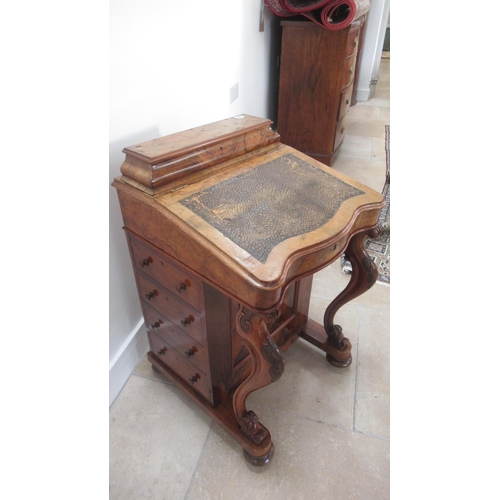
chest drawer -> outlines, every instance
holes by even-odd
[[[349,109],[351,101],[351,99],[353,88],[353,84],[350,85],[350,86],[341,93],[338,119],[342,119],[345,115]]]
[[[341,88],[343,89],[349,85],[353,81],[355,70],[356,60],[356,56],[354,55],[345,59],[344,63],[342,81]]]
[[[359,38],[360,30],[358,26],[357,28],[350,30],[348,36],[347,35],[346,53],[346,57],[353,56],[351,55],[356,55],[358,48],[359,42]]]
[[[174,348],[179,354],[188,360],[205,374],[207,373],[207,361],[204,347],[186,334],[177,329],[167,318],[152,308],[144,304],[144,309],[146,324],[157,336],[161,338]]]
[[[145,243],[129,235],[134,265],[144,273],[149,276],[169,290],[175,296],[177,296],[195,308],[199,311],[201,310],[202,283],[199,279],[176,266],[157,251]]]
[[[336,128],[334,143],[334,150],[336,150],[342,143],[344,139],[345,135],[345,131],[344,118],[338,122]]]
[[[137,280],[140,296],[143,302],[152,307],[157,311],[164,316],[179,329],[200,343],[203,343],[203,327],[201,318],[193,308],[178,299],[158,284],[137,273]]]
[[[213,402],[212,393],[208,377],[188,361],[182,358],[178,352],[167,342],[153,333],[148,331],[150,347],[152,352],[190,386],[210,401]]]

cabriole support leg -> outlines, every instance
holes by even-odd
[[[347,303],[365,292],[374,285],[378,276],[378,272],[373,262],[365,250],[364,244],[367,236],[372,234],[372,230],[359,233],[352,237],[345,251],[345,255],[352,265],[352,272],[350,281],[346,287],[332,302],[325,311],[324,318],[324,327],[328,337],[327,342],[332,349],[331,353],[326,355],[327,361],[334,366],[339,367],[347,367],[352,363],[351,344],[348,338],[344,337],[341,326],[334,324],[334,319],[335,315],[340,308]]]
[[[260,423],[257,415],[252,411],[246,410],[246,400],[249,394],[279,379],[284,371],[284,362],[281,352],[270,336],[268,328],[277,318],[277,314],[259,314],[248,310],[240,305],[236,318],[236,329],[244,344],[248,348],[252,362],[251,373],[236,390],[233,396],[233,410],[239,422],[241,432],[256,446],[244,446],[244,456],[251,464],[260,466],[268,464],[272,457],[274,450],[270,432]]]

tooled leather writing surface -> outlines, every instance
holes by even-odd
[[[270,252],[278,244],[286,239],[316,230],[333,218],[344,201],[365,193],[290,153],[270,161],[258,167],[180,200],[181,204],[193,212],[259,261],[265,263]]]

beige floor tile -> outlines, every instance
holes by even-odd
[[[356,136],[346,135],[343,142],[339,150],[338,157],[347,157],[351,158],[372,159],[373,138],[369,137]]]
[[[373,138],[373,142],[372,159],[376,161],[382,161],[386,162],[386,161],[385,138]]]
[[[372,107],[389,108],[390,106],[389,97],[384,97],[384,95],[383,94],[380,98],[376,93],[374,97],[368,101],[356,104],[358,105],[362,104],[363,106]]]
[[[385,182],[386,166],[385,158],[384,161],[365,160],[341,157],[336,157],[332,166],[335,170],[339,171],[375,190],[380,193],[382,190]]]
[[[274,457],[269,465],[261,468],[253,467],[244,460],[240,446],[216,425],[212,429],[193,481],[186,496],[186,500],[211,499],[288,499],[292,500],[359,499],[389,499],[389,441],[280,413],[263,410],[260,417],[274,430],[272,434],[275,450]]]
[[[380,120],[381,108],[377,106],[364,106],[363,103],[357,103],[357,104],[349,108],[348,114],[349,120],[356,119],[365,120],[376,121]]]
[[[350,277],[341,273],[340,259],[339,259],[315,274],[313,280],[313,286],[310,294],[314,297],[322,297],[331,299],[337,296],[347,285],[350,279]]]
[[[152,368],[151,364],[147,358],[147,355],[145,355],[138,364],[135,369],[133,373],[136,375],[147,378],[164,382],[169,384],[174,385],[167,377],[162,374],[154,372]]]
[[[385,138],[385,127],[386,123],[382,120],[367,120],[353,116],[352,117],[349,112],[344,122],[348,133],[353,136],[374,137]]]
[[[154,380],[132,375],[110,410],[110,435],[109,439],[110,483],[109,498],[126,500],[183,499],[195,470],[212,423],[211,419],[175,387]]]
[[[384,121],[385,123],[389,125],[390,123],[390,107],[381,107],[380,110],[381,110],[380,115],[380,119]]]
[[[361,308],[360,327],[358,341],[358,348],[356,386],[356,398],[354,428],[358,431],[387,438],[389,437],[390,412],[390,381],[389,318],[386,311],[367,308]]]
[[[295,415],[313,420],[341,426],[348,429],[352,428],[353,420],[355,372],[354,367],[356,363],[355,352],[353,354],[353,364],[346,368],[340,368],[334,367],[327,362],[324,352],[299,338],[295,344],[284,353],[285,365],[285,371],[280,380],[251,394],[247,400],[247,407],[259,415],[263,408],[268,408],[284,413]],[[351,335],[349,340],[356,346],[356,335]]]

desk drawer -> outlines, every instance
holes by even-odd
[[[212,393],[207,376],[196,367],[181,357],[179,353],[163,339],[151,332],[148,332],[148,335],[151,351],[191,387],[213,403]]]
[[[138,286],[141,299],[144,303],[152,307],[161,314],[167,318],[178,328],[201,344],[203,343],[203,327],[201,318],[194,309],[178,299],[162,287],[137,273]]]
[[[202,345],[186,334],[178,329],[164,316],[148,305],[144,304],[145,319],[147,327],[153,331],[157,336],[161,338],[170,345],[183,357],[188,360],[205,374],[207,373],[207,366],[205,350]]]
[[[202,295],[202,282],[193,275],[179,268],[149,245],[129,235],[133,258],[136,268],[149,276],[169,290],[175,296],[177,296],[195,308],[199,311],[201,310],[200,299]]]

